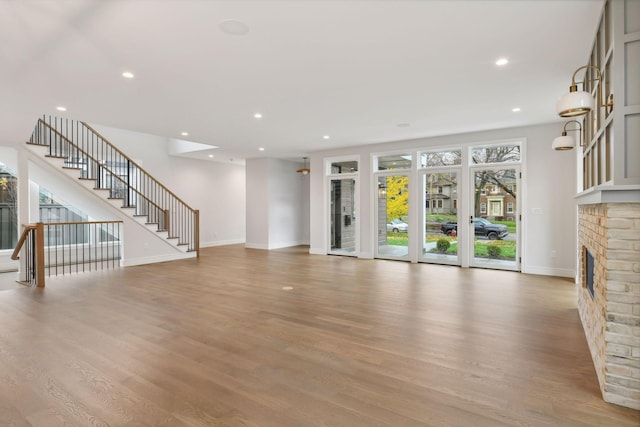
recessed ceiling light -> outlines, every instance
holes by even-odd
[[[263,151],[266,149],[264,147],[260,147],[259,150],[259,151]]]
[[[181,132],[181,135],[183,136],[187,136],[190,134],[187,132]]]
[[[208,156],[209,158],[213,158],[215,156],[213,154],[209,154]]]
[[[329,135],[325,135],[324,134],[323,139],[330,139],[330,136]]]
[[[224,32],[231,35],[237,35],[235,36],[246,35],[249,31],[248,25],[243,22],[236,20],[229,19],[229,20],[222,21],[219,25],[219,28]]]
[[[67,108],[62,106],[58,106],[57,108],[56,106],[56,110],[63,112],[68,110],[67,109]]]
[[[261,113],[255,113],[254,116],[254,118],[259,119],[263,117]]]
[[[133,73],[128,71],[126,71],[122,73],[122,77],[129,79],[133,79],[135,77]]]
[[[522,110],[518,107],[516,107],[512,109],[512,112],[519,112]]]
[[[504,58],[500,58],[494,63],[498,66],[503,66],[508,64],[508,59]]]

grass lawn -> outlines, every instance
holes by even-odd
[[[387,232],[387,245],[402,246],[408,246],[408,233],[404,232]]]
[[[488,257],[488,246],[497,246],[501,248],[500,259],[514,260],[516,255],[516,241],[498,240],[491,241],[487,240],[476,240],[475,245],[475,256],[480,257]],[[425,237],[425,242],[430,243],[436,242],[441,239],[444,239],[452,243],[447,253],[453,255],[457,254],[457,237],[453,237],[444,235],[432,234],[427,234]],[[387,244],[397,246],[408,246],[408,237],[407,233],[401,232],[387,232]]]
[[[515,260],[516,252],[516,241],[511,241],[496,240],[492,241],[475,241],[474,253],[476,257],[488,258],[488,246],[497,246],[501,248],[501,251],[499,259]],[[452,243],[447,253],[453,254],[457,254],[457,243]]]

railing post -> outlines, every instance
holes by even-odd
[[[169,236],[171,236],[170,225],[170,212],[167,208],[165,211],[164,209],[164,221],[163,228],[167,231]]]
[[[35,257],[36,287],[45,287],[45,268],[44,235],[44,224],[41,222],[36,223],[35,238]]]
[[[194,212],[195,216],[194,233],[194,241],[196,252],[196,256],[198,257],[200,256],[199,237],[199,210],[195,210]]]
[[[130,174],[131,164],[129,159],[127,159],[126,164],[126,189],[125,206],[130,206],[131,204],[130,198],[131,184]]]

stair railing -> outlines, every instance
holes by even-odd
[[[11,260],[20,260],[21,265],[19,270],[21,275],[19,280],[24,283],[41,287],[45,287],[44,227],[43,223],[36,223],[38,224],[25,226],[19,239],[11,256]],[[20,258],[20,255],[24,248],[24,256]]]
[[[123,207],[135,209],[134,215],[147,217],[147,224],[157,224],[158,231],[166,231],[169,238],[178,238],[178,245],[187,245],[187,251],[195,251],[199,257],[199,211],[192,208],[86,123],[78,121],[48,116],[40,118],[28,143],[32,144],[48,146],[48,156],[65,159],[65,167],[79,169],[81,179],[96,180],[95,188],[109,189],[111,198],[123,199]]]
[[[19,280],[23,283],[40,287],[45,287],[45,277],[55,276],[81,272],[116,268],[120,266],[122,234],[122,221],[115,221],[54,222],[30,224],[26,225],[10,258],[21,261]]]

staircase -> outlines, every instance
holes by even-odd
[[[131,217],[181,252],[193,252],[199,257],[199,211],[193,209],[87,124],[80,121],[45,116],[39,119],[27,145],[31,151],[43,156],[51,163],[61,168],[68,175],[77,179],[80,184],[89,189],[97,192],[99,196],[114,206],[123,210]]]

